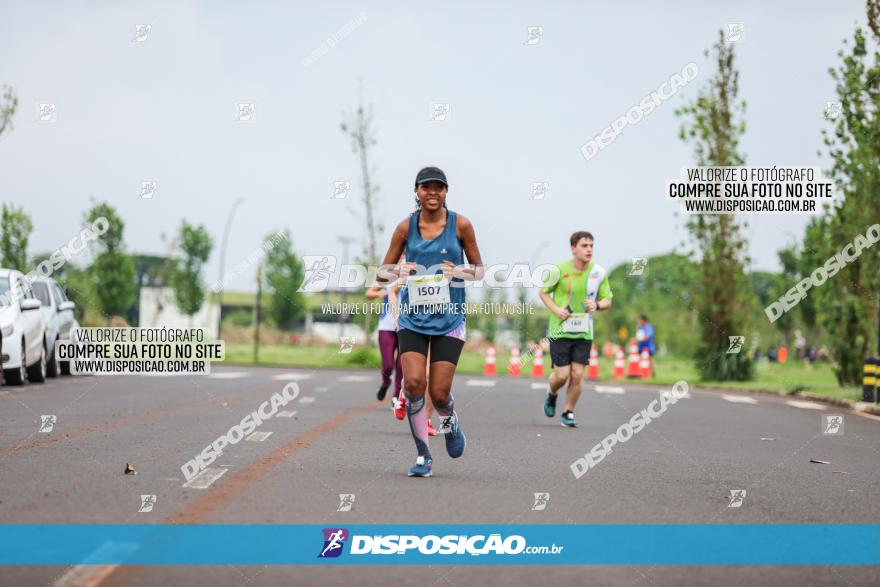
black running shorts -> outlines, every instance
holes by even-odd
[[[570,365],[572,363],[578,363],[582,365],[588,365],[592,340],[560,338],[550,340],[550,351],[552,366],[557,367]]]
[[[397,332],[399,352],[402,356],[405,352],[415,352],[427,356],[430,345],[430,362],[446,361],[457,365],[465,341],[453,336],[433,336],[419,333],[405,329],[401,329]]]

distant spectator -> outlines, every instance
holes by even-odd
[[[767,355],[768,361],[774,364],[777,360],[777,353],[776,349],[772,348],[768,348]]]
[[[796,359],[806,358],[805,350],[806,344],[806,340],[801,331],[796,329],[795,334],[795,340],[794,344],[796,351]]]
[[[815,363],[817,356],[817,348],[811,346],[811,347],[807,348],[805,356],[806,361],[811,364]]]
[[[654,330],[648,320],[647,316],[643,314],[639,317],[637,333],[636,332],[638,354],[639,352],[640,356],[643,350],[648,350],[650,357],[654,355],[656,351],[655,345]]]

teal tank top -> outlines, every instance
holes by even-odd
[[[443,232],[436,238],[429,240],[422,239],[418,226],[421,211],[414,212],[410,218],[407,242],[405,250],[406,261],[419,265],[417,274],[442,274],[442,262],[447,259],[457,265],[464,265],[464,253],[461,243],[456,235],[457,213],[447,209],[447,220]],[[451,307],[445,308],[443,312],[433,313],[419,311],[418,307],[409,307],[409,295],[406,287],[402,287],[400,298],[401,310],[398,322],[399,328],[433,336],[443,336],[458,327],[465,319],[464,309],[465,299],[464,279],[454,277],[450,282],[450,297]]]

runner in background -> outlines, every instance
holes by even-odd
[[[651,366],[652,376],[654,376],[654,363],[653,358],[656,351],[654,335],[654,330],[646,315],[642,314],[639,319],[636,335],[637,343],[637,353],[641,356],[643,350],[647,350],[651,358]]]
[[[381,383],[377,393],[377,398],[380,402],[385,399],[387,391],[391,384],[392,371],[394,375],[394,391],[392,398],[399,396],[401,391],[402,371],[398,349],[397,333],[395,313],[396,299],[396,293],[399,288],[395,282],[384,287],[368,287],[366,294],[366,298],[371,301],[377,299],[383,299],[382,308],[379,316],[378,331],[378,340],[381,357]]]
[[[565,407],[561,417],[561,424],[566,427],[576,427],[574,409],[581,393],[584,366],[588,363],[593,337],[593,312],[609,309],[612,304],[612,293],[605,270],[592,260],[594,240],[591,232],[579,231],[572,234],[570,238],[572,258],[557,265],[558,275],[549,275],[542,288],[540,295],[542,301],[551,312],[548,333],[553,370],[550,376],[550,390],[545,398],[544,412],[547,417],[555,416],[558,391],[568,382]]]
[[[647,350],[652,357],[655,352],[654,330],[646,315],[642,314],[638,321],[638,326],[636,335],[637,341],[637,348],[639,355],[643,350]]]

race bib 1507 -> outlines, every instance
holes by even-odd
[[[407,287],[409,302],[410,305],[422,305],[449,304],[451,300],[449,286],[449,281],[441,274],[432,275],[412,276],[407,278]]]

